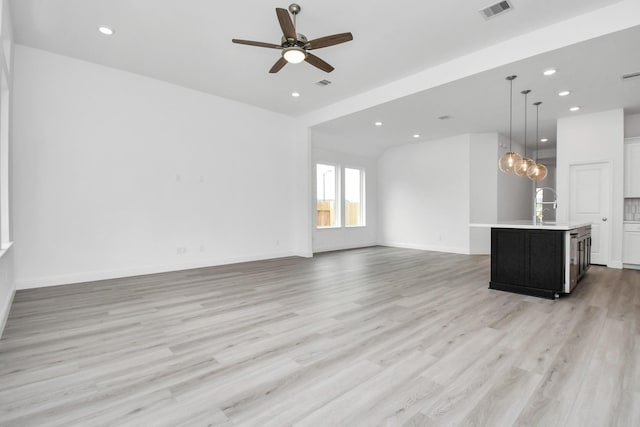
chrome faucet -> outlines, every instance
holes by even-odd
[[[549,209],[544,207],[544,205],[553,205],[553,210],[557,209],[557,193],[553,188],[549,187],[542,187],[537,189],[534,196],[533,205],[533,221],[534,223],[538,220],[537,207],[538,204],[542,205],[542,210],[541,208],[539,220],[542,224],[543,220],[544,211]],[[554,195],[554,200],[546,202],[544,200],[544,190],[551,191]],[[542,200],[538,203],[538,194],[542,191]]]

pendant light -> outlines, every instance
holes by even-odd
[[[524,155],[519,162],[517,162],[514,168],[514,173],[519,176],[523,176],[527,175],[528,169],[536,163],[531,159],[526,157],[527,153],[527,97],[531,90],[525,90],[521,92],[524,96]]]
[[[539,106],[542,102],[539,101],[532,104],[536,106],[536,159],[535,163],[528,169],[527,174],[528,178],[534,181],[539,181],[544,179],[547,175],[548,171],[546,167],[542,164],[538,162],[539,140],[539,134],[538,136],[539,128]]]
[[[503,155],[500,159],[498,164],[499,168],[502,172],[509,173],[514,172],[514,168],[517,162],[521,161],[521,157],[519,154],[512,151],[512,104],[513,80],[518,77],[516,75],[512,75],[505,78],[510,82],[510,91],[509,124],[510,127],[509,132],[509,151]]]

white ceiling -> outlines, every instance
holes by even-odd
[[[530,32],[621,1],[617,0],[512,0],[514,10],[490,20],[484,20],[477,11],[496,2],[491,0],[428,1],[398,0],[393,2],[341,1],[331,0],[300,2],[302,11],[298,18],[298,31],[311,38],[348,31],[353,33],[354,41],[313,52],[337,68],[334,72],[327,74],[305,63],[287,66],[277,74],[267,73],[280,54],[277,50],[232,44],[232,38],[278,43],[281,36],[275,13],[275,7],[287,7],[288,3],[254,0],[227,2],[204,0],[12,0],[11,4],[17,43],[152,77],[292,116],[303,115],[459,57]],[[507,95],[504,75],[519,74],[514,86],[518,90],[528,88],[533,90],[531,97],[544,100],[541,112],[544,134],[555,134],[555,119],[566,113],[564,102],[583,104],[586,111],[625,106],[639,111],[638,83],[630,82],[620,87],[619,73],[640,70],[636,53],[640,34],[637,29],[599,44],[569,47],[567,51],[552,52],[505,67],[473,76],[319,125],[314,128],[314,143],[345,151],[374,155],[390,145],[413,142],[409,135],[417,131],[425,139],[465,132],[504,131]],[[552,94],[560,86],[575,90],[571,100],[558,101]],[[551,80],[543,80],[539,73],[550,62],[561,71]],[[96,31],[99,25],[110,25],[116,32],[115,36],[105,37]],[[314,83],[323,79],[332,80],[332,85],[321,87]],[[385,121],[384,127],[374,129],[371,123],[376,120]],[[444,114],[452,115],[452,120],[439,121],[434,118]],[[301,92],[301,98],[291,98],[291,91]],[[608,91],[615,87],[615,96]]]
[[[524,139],[524,96],[520,92],[525,89],[531,90],[528,96],[528,121],[527,140],[531,149],[535,141],[535,108],[532,103],[540,100],[540,138],[549,138],[548,142],[540,144],[540,149],[554,148],[556,140],[556,123],[558,118],[578,114],[585,114],[622,107],[626,114],[640,113],[640,77],[622,81],[622,75],[640,71],[640,25],[627,30],[621,31],[525,59],[361,111],[313,127],[314,144],[326,148],[375,156],[391,146],[467,133],[497,132],[509,135],[509,85],[504,77],[517,74],[514,84],[513,140],[523,143]],[[555,75],[547,77],[541,73],[552,66],[558,70]],[[570,96],[560,97],[556,94],[563,89],[571,91]],[[569,112],[569,108],[576,105],[582,107],[578,113]],[[375,121],[383,121],[383,127],[374,126]],[[417,141],[411,136],[415,133],[422,135]],[[438,120],[443,115],[452,116],[447,120]]]

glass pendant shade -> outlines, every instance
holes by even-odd
[[[532,104],[536,106],[536,160],[532,166],[528,169],[527,173],[527,177],[533,181],[540,181],[547,177],[548,172],[547,168],[542,164],[538,162],[539,146],[539,139],[540,141],[538,130],[539,132],[539,106],[543,103],[539,101]]]
[[[544,179],[547,175],[548,171],[546,167],[542,164],[538,162],[536,162],[529,168],[527,174],[528,178],[534,181],[540,181]]]
[[[514,168],[514,173],[519,176],[526,176],[528,172],[529,168],[536,164],[535,163],[532,159],[524,157],[522,157],[522,159],[518,162],[516,164]]]
[[[507,152],[500,158],[499,163],[499,168],[502,172],[509,173],[514,172],[516,165],[521,162],[522,158],[518,153],[514,152]]]

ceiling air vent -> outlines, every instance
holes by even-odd
[[[636,72],[634,73],[626,74],[622,76],[622,80],[625,80],[637,77],[640,77],[640,72]]]
[[[328,80],[324,79],[317,82],[316,83],[317,85],[322,86],[327,86],[331,84],[332,82]]]
[[[501,1],[499,2],[479,11],[485,19],[489,19],[494,17],[500,14],[502,14],[513,9],[513,7],[509,1]]]

